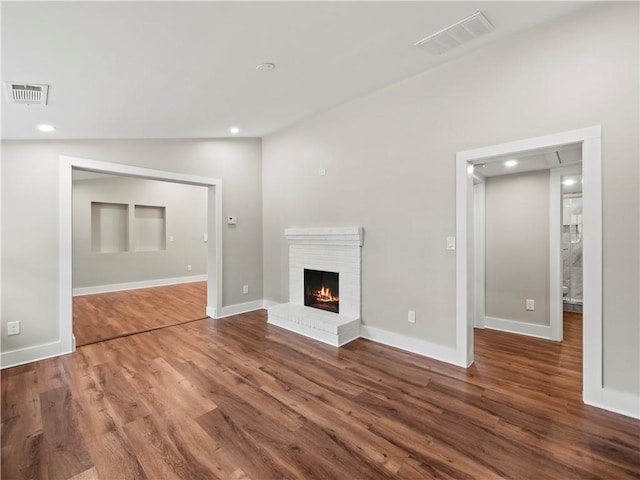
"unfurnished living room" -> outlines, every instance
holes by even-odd
[[[640,479],[640,3],[633,1],[486,2],[482,1],[1,2],[2,71],[0,188],[1,208],[1,475],[4,480],[325,479],[532,479]]]

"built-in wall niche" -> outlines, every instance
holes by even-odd
[[[102,253],[125,252],[129,250],[128,233],[128,221],[129,209],[127,204],[96,202],[91,202],[91,231],[92,251],[96,253]]]
[[[166,250],[166,208],[162,206],[134,205],[134,237],[135,251],[157,251]]]

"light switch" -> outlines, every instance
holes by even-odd
[[[448,236],[447,238],[446,249],[449,250],[455,250],[455,236]]]

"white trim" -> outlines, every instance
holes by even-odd
[[[73,211],[72,200],[72,172],[74,168],[96,172],[180,183],[208,187],[208,224],[207,263],[209,278],[214,277],[216,282],[208,281],[207,294],[207,314],[221,312],[222,292],[222,182],[218,179],[138,167],[114,163],[98,161],[61,155],[59,173],[59,325],[61,352],[72,351],[73,342],[72,323],[72,218]]]
[[[474,259],[475,263],[474,278],[475,291],[474,302],[474,324],[475,328],[484,328],[485,310],[485,205],[485,187],[484,176],[479,183],[474,183],[474,197]]]
[[[442,345],[415,338],[378,328],[362,324],[360,327],[360,337],[379,343],[441,361],[464,367],[467,366],[463,363],[458,363],[458,355],[455,348]]]
[[[562,288],[563,270],[562,247],[562,216],[563,208],[562,185],[562,176],[581,173],[582,169],[578,166],[551,168],[549,186],[549,253],[550,271],[549,288],[549,309],[551,334],[550,339],[561,342],[563,338],[563,301]]]
[[[264,300],[257,300],[253,301],[237,304],[222,307],[221,314],[216,318],[222,318],[243,313],[259,310],[264,308]]]
[[[456,259],[456,359],[453,363],[469,367],[473,362],[474,357],[473,350],[473,329],[474,305],[473,294],[474,290],[473,239],[473,187],[474,183],[473,172],[468,171],[469,162],[463,152],[457,152],[456,157],[456,236],[457,240]]]
[[[515,154],[546,148],[578,143],[582,143],[583,193],[583,278],[584,303],[583,312],[583,398],[586,403],[613,406],[606,403],[610,397],[603,395],[602,312],[602,203],[601,180],[601,126],[595,126],[581,129],[464,151],[456,153],[456,228],[458,240],[456,255],[456,349],[458,359],[472,361],[473,337],[469,332],[472,316],[468,307],[469,299],[473,297],[473,290],[468,287],[468,277],[473,278],[473,263],[470,258],[468,241],[472,227],[472,177],[468,172],[468,165],[476,161],[502,155]]]
[[[79,296],[104,293],[140,289],[171,285],[182,284],[203,281],[207,281],[207,274],[199,275],[150,280],[124,283],[101,285],[86,287],[73,288],[73,296]]]
[[[285,235],[290,245],[327,245],[356,246],[361,247],[363,243],[363,231],[362,227],[321,227],[319,228],[289,228],[285,229]]]
[[[600,390],[598,398],[593,398],[585,399],[585,403],[589,405],[607,410],[633,418],[640,419],[640,397],[631,394],[626,392],[622,392],[606,387],[604,387]]]
[[[502,331],[547,339],[551,339],[551,327],[547,325],[534,324],[530,323],[493,317],[485,317],[484,322],[485,328]]]
[[[602,239],[601,144],[600,130],[598,126],[598,135],[584,140],[582,149],[583,167],[583,289],[583,398],[586,403],[591,403],[599,398],[605,401],[610,398],[603,393],[604,384],[603,373],[602,278]]]
[[[283,302],[278,302],[271,300],[270,300],[265,299],[261,301],[263,302],[262,307],[263,309],[267,309],[272,306],[282,303]]]
[[[64,349],[61,341],[56,341],[50,343],[28,347],[16,350],[4,352],[0,353],[0,368],[7,368],[29,363],[65,354],[72,353],[72,348]]]

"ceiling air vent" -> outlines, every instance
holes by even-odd
[[[48,91],[49,85],[30,84],[10,82],[5,82],[5,88],[8,103],[13,104],[38,105],[46,105],[47,103]]]
[[[423,47],[433,54],[441,54],[447,51],[493,30],[493,26],[482,12],[477,12],[472,15],[450,26],[415,43],[415,46]]]

